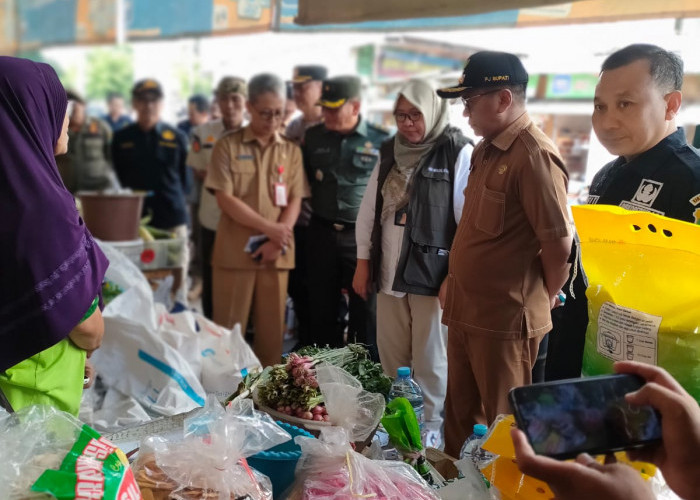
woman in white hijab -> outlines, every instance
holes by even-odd
[[[380,162],[370,178],[360,209],[356,225],[357,266],[353,282],[354,291],[364,298],[372,287],[377,288],[377,342],[382,366],[387,374],[395,376],[399,367],[411,366],[416,381],[423,390],[424,414],[423,439],[426,446],[439,447],[442,441],[443,408],[447,381],[447,329],[441,323],[441,310],[438,295],[447,271],[449,253],[464,202],[463,191],[466,185],[473,144],[456,128],[449,125],[447,102],[439,98],[432,87],[424,80],[415,79],[408,82],[399,92],[394,110],[398,133],[382,145]]]

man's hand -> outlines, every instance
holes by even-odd
[[[96,372],[94,367],[90,361],[86,359],[84,374],[84,382],[83,389],[87,389],[91,387],[94,383]]]
[[[447,289],[447,285],[448,277],[445,277],[440,287],[438,297],[441,309],[444,309],[446,302]]]
[[[628,465],[616,463],[601,465],[587,454],[580,454],[574,462],[565,462],[542,456],[535,455],[523,432],[518,429],[511,429],[512,436],[518,467],[525,474],[546,482],[554,493],[557,500],[654,500],[655,496],[638,472]]]
[[[267,242],[263,244],[252,254],[252,258],[255,260],[259,258],[259,262],[264,263],[273,262],[277,260],[280,256],[282,252],[282,248],[271,241],[267,241]]]
[[[207,171],[205,169],[203,170],[197,169],[193,169],[194,174],[195,178],[201,181],[204,181],[207,175]]]
[[[640,389],[626,396],[626,401],[632,405],[651,405],[661,413],[662,443],[645,449],[628,451],[628,455],[631,460],[639,460],[653,463],[659,467],[668,485],[676,494],[685,499],[700,499],[700,408],[697,403],[670,374],[660,367],[640,363],[624,361],[615,363],[614,370],[618,373],[638,374],[648,382]]]
[[[365,259],[357,259],[356,268],[353,279],[352,284],[353,289],[357,295],[359,295],[363,300],[367,300],[370,288],[370,281],[369,260]]]
[[[266,229],[264,233],[271,241],[277,245],[280,249],[289,245],[293,236],[293,229],[291,226],[278,222],[271,222]]]
[[[84,321],[78,325],[70,332],[69,337],[76,346],[87,351],[89,357],[101,344],[102,338],[104,334],[104,323],[100,309],[96,308],[92,315]]]

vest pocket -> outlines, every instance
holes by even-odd
[[[491,236],[496,237],[502,233],[504,225],[505,209],[505,193],[499,192],[484,188],[479,202],[476,220],[476,228]]]
[[[411,242],[409,250],[410,254],[403,275],[404,281],[409,285],[430,288],[438,290],[442,281],[447,274],[449,258],[449,250],[425,245],[421,245]]]

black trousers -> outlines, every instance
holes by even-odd
[[[295,258],[295,268],[290,271],[288,285],[288,293],[293,302],[297,325],[298,347],[314,344],[310,340],[310,333],[311,313],[309,297],[307,255],[308,226],[294,226]]]
[[[352,281],[356,266],[356,248],[354,227],[338,231],[330,225],[312,218],[309,228],[307,243],[308,247],[307,254],[309,297],[311,307],[309,341],[318,345],[328,345],[340,348],[343,344],[343,331],[338,319],[338,310],[341,297],[341,290],[347,290],[349,297],[348,341],[367,344],[374,359],[379,359],[376,344],[376,294],[371,294],[365,301],[353,291]]]
[[[211,260],[216,236],[216,232],[206,228],[200,225],[200,254],[202,285],[202,292],[201,297],[203,314],[208,319],[213,320],[213,284]]]

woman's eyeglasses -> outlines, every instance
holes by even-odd
[[[402,123],[406,121],[406,119],[410,119],[411,122],[414,123],[422,119],[422,113],[417,111],[413,111],[409,113],[404,113],[398,112],[394,114],[395,118],[397,122]]]
[[[470,107],[471,101],[472,101],[477,98],[497,92],[498,92],[503,89],[498,89],[494,90],[475,95],[467,98],[461,96],[461,100],[465,108],[469,110],[471,109]]]

